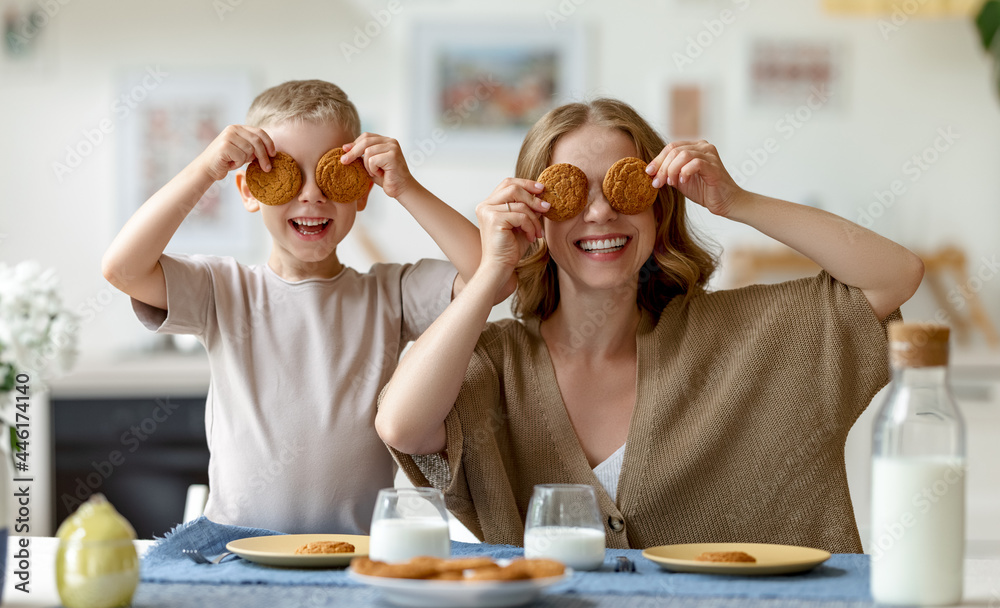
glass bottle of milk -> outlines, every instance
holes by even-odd
[[[961,602],[963,579],[966,453],[964,424],[947,383],[949,329],[945,326],[917,323],[894,323],[889,329],[892,381],[889,393],[876,418],[873,438],[871,569],[871,591],[875,602],[887,604],[948,605]]]

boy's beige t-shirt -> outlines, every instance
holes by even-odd
[[[422,333],[449,303],[456,270],[447,262],[426,259],[414,264],[375,264],[367,274],[346,268],[334,278],[287,282],[265,265],[245,266],[228,257],[167,255],[160,258],[167,284],[168,311],[133,300],[133,307],[142,324],[158,333],[196,335],[208,351],[211,377],[206,406],[210,491],[205,516],[219,523],[265,528],[290,533],[368,533],[377,490],[393,485],[393,460],[373,428],[377,396],[395,369],[401,349]]]

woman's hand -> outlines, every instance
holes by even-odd
[[[653,186],[659,188],[665,185],[672,186],[687,198],[705,207],[713,214],[727,217],[745,192],[735,182],[724,166],[715,146],[705,141],[678,141],[668,144],[653,160],[646,168],[646,173],[654,177]]]
[[[537,197],[544,189],[543,185],[532,180],[507,178],[476,208],[482,243],[482,260],[480,266],[495,265],[501,268],[509,275],[530,244],[543,236],[541,215],[551,206]]]

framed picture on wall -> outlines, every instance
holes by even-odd
[[[117,116],[119,151],[117,170],[119,185],[119,226],[123,224],[143,203],[197,157],[230,124],[242,124],[253,95],[250,74],[235,70],[204,72],[181,71],[157,66],[148,66],[122,73],[113,107]],[[252,254],[261,248],[261,221],[243,208],[232,171],[227,177],[210,188],[183,222],[167,248],[168,252],[245,256]]]
[[[433,20],[414,22],[411,33],[412,64],[411,141],[415,154],[429,156],[435,151],[495,153],[509,156],[511,148],[516,151],[529,127],[547,111],[564,102],[582,99],[586,92],[586,51],[583,29],[566,24],[551,28],[545,21],[535,25]]]
[[[758,109],[788,108],[808,104],[811,109],[822,106],[839,107],[844,103],[846,78],[845,73],[845,45],[835,40],[766,37],[750,39],[747,56],[748,62],[748,106]]]

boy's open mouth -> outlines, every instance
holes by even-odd
[[[621,250],[629,241],[631,237],[617,237],[608,239],[583,239],[576,241],[575,245],[586,253],[611,253]]]
[[[326,229],[331,220],[326,218],[295,218],[288,221],[293,228],[303,235],[318,235]]]

